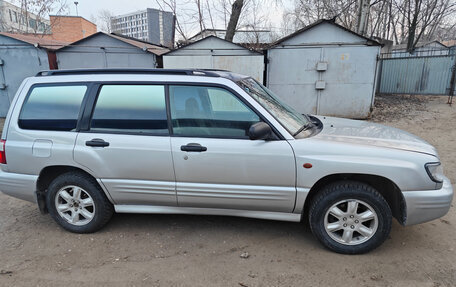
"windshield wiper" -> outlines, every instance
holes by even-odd
[[[293,137],[297,135],[303,131],[304,131],[310,128],[313,124],[310,120],[309,122],[308,122],[299,129],[293,134]]]

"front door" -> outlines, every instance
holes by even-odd
[[[176,206],[175,179],[171,152],[165,100],[165,87],[161,85],[102,85],[99,90],[95,105],[87,131],[78,134],[74,151],[75,161],[91,170],[96,177],[101,179],[116,204],[143,205],[159,205]]]
[[[249,140],[248,129],[254,123],[261,121],[260,117],[246,104],[230,91],[217,87],[193,86],[169,86],[170,107],[173,135],[171,143],[177,186],[178,206],[285,212],[292,212],[295,202],[296,193],[295,184],[295,163],[293,151],[286,140]]]

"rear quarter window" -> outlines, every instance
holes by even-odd
[[[39,86],[32,88],[22,107],[18,123],[20,128],[24,129],[37,130],[71,131],[75,129],[76,127],[83,99],[87,90],[87,86],[83,85],[66,85],[64,86]]]

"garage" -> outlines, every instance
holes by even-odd
[[[262,83],[264,71],[264,57],[262,53],[248,49],[240,45],[232,43],[214,36],[209,36],[205,38],[169,52],[163,55],[163,62],[164,68],[175,69],[185,69],[189,68],[204,69],[217,69],[226,70],[250,76]]]
[[[381,44],[371,39],[362,36],[341,26],[330,20],[320,20],[298,31],[275,42],[267,51],[267,83],[268,87],[290,105],[300,112],[305,113],[361,119],[368,118],[374,101],[377,69],[377,58],[380,52]]]

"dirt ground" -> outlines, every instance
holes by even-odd
[[[416,226],[404,227],[394,222],[390,238],[379,248],[369,254],[357,256],[345,256],[326,251],[314,238],[306,226],[299,224],[238,218],[172,215],[115,215],[107,227],[95,234],[79,235],[68,233],[59,228],[49,216],[40,215],[35,205],[0,194],[0,286],[70,286],[82,284],[86,286],[436,286],[456,286],[456,209],[452,208],[444,218]],[[438,148],[447,175],[456,183],[456,106],[449,107],[444,97],[379,97],[371,120],[404,129],[422,137]]]

